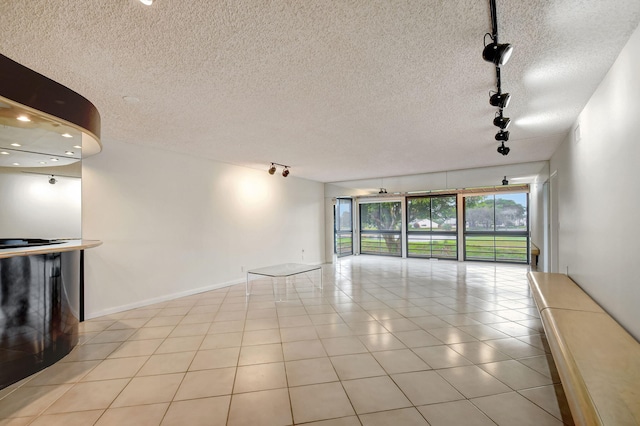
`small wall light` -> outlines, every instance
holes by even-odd
[[[379,193],[380,194],[387,194],[387,192],[386,188],[380,188]]]
[[[54,175],[51,175],[51,178],[49,179],[49,183],[53,185],[56,184],[57,180],[55,179]]]
[[[283,167],[282,176],[285,177],[289,176],[290,173],[289,166],[277,163],[271,163],[271,167],[267,170],[270,175],[274,175],[277,169],[276,165],[277,166],[279,166]]]
[[[505,175],[502,181],[502,185],[506,186],[507,185],[509,184],[508,179],[507,181],[506,177]]]

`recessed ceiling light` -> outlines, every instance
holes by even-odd
[[[75,154],[74,152],[70,151],[65,151],[65,154],[71,156]]]
[[[21,164],[19,163],[16,162],[12,163],[14,166],[18,166]]]
[[[60,136],[67,138],[71,138],[73,137],[72,135],[68,133],[65,133]]]
[[[74,145],[76,146],[73,146],[73,148],[80,149],[82,149],[82,147],[78,145]]]
[[[123,96],[123,101],[129,104],[135,104],[141,101],[140,100],[140,99],[136,97],[132,96]]]
[[[60,160],[57,158],[51,158],[50,160],[54,162],[56,162]]]
[[[17,143],[12,143],[11,146],[18,147],[19,147],[22,145]]]
[[[30,122],[31,120],[30,118],[24,115],[22,115],[17,117],[17,120],[24,122]]]
[[[42,161],[41,161],[38,163],[42,165],[47,164],[46,162]]]
[[[0,155],[9,155],[9,152],[3,151],[2,152],[1,150]]]
[[[141,0],[139,1],[145,5],[149,6],[152,5],[154,0]]]

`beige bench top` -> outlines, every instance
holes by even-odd
[[[541,311],[547,308],[556,308],[587,311],[594,312],[606,312],[596,303],[573,281],[567,276],[562,274],[554,273],[529,272],[529,282],[533,291],[533,295],[539,310]]]
[[[540,254],[540,250],[537,246],[532,243],[531,242],[531,246],[530,250],[532,255],[536,255],[536,256]]]
[[[528,276],[548,339],[576,425],[640,425],[640,344],[571,280],[565,275],[530,272]]]

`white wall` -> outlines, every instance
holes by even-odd
[[[0,211],[0,238],[37,238],[52,239],[81,238],[81,180],[76,178],[56,176],[57,183],[53,185],[48,183],[50,176],[30,173],[14,172],[3,170],[0,174],[0,202],[2,207]]]
[[[387,188],[388,193],[399,192],[438,190],[447,189],[459,189],[486,186],[500,186],[503,176],[507,176],[511,183],[531,183],[537,178],[546,176],[543,181],[548,177],[548,162],[544,161],[488,167],[429,173],[424,174],[389,177],[339,182],[326,183],[326,197],[357,195],[375,195],[381,187]]]
[[[529,204],[529,212],[531,227],[530,231],[531,243],[540,249],[541,253],[538,257],[537,271],[546,271],[545,257],[544,252],[548,249],[545,247],[544,232],[544,213],[545,215],[544,209],[546,205],[544,201],[543,184],[548,176],[545,176],[530,185]]]
[[[640,198],[637,193],[640,181],[640,81],[638,74],[640,67],[640,27],[634,34],[578,118],[580,141],[573,131],[551,159],[551,171],[557,171],[559,186],[559,272],[567,273],[605,309],[640,341],[640,288],[636,266],[640,255],[640,228],[637,217],[640,210]]]
[[[246,269],[290,262],[319,263],[324,261],[324,196],[322,184],[295,178],[295,167],[288,178],[269,175],[266,170],[254,170],[154,149],[109,141],[101,154],[83,160],[83,238],[103,240],[104,244],[86,252],[86,314],[88,318],[243,281]]]

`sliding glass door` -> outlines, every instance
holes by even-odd
[[[356,253],[414,258],[459,259],[478,261],[529,263],[528,192],[501,192],[478,194],[469,195],[438,193],[389,198],[366,198],[355,201],[351,198],[337,198],[334,211],[335,219],[334,239],[335,254],[340,257]]]
[[[407,257],[457,259],[457,198],[454,194],[445,196],[423,197],[407,197]]]
[[[349,198],[337,198],[334,210],[334,238],[335,242],[334,246],[335,250],[335,254],[339,257],[351,255],[353,254],[353,231],[352,220],[353,214],[352,209],[353,201]]]
[[[374,254],[392,256],[402,256],[401,236],[402,230],[402,210],[400,201],[392,201],[388,202],[380,202],[362,203],[359,205],[360,221],[360,253],[365,254]]]
[[[465,230],[464,234],[465,242],[464,250],[465,254],[465,260],[479,260],[507,262],[527,263],[529,258],[528,193],[504,194],[486,195],[465,197]]]

